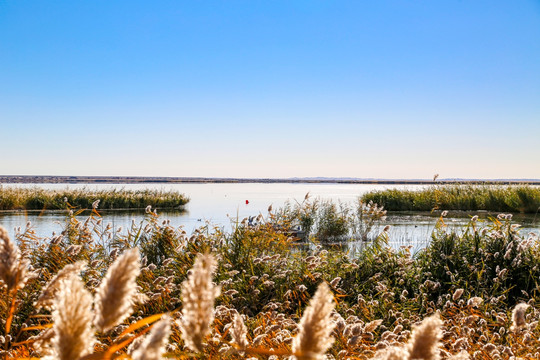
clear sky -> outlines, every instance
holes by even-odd
[[[444,178],[540,178],[540,1],[536,0],[422,0],[341,1],[337,0],[111,1],[0,0],[0,174],[252,177],[296,177],[313,176],[379,178],[430,178],[437,172]]]

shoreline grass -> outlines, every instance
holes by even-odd
[[[106,210],[121,209],[143,209],[150,205],[154,208],[182,209],[184,205],[188,203],[189,198],[177,191],[169,191],[148,189],[140,190],[113,189],[101,190],[94,190],[89,188],[52,190],[35,187],[30,188],[6,187],[0,186],[0,210],[64,210],[68,208],[92,209],[94,205],[98,205],[100,209]]]
[[[370,192],[361,196],[362,201],[367,202],[371,201],[381,205],[388,211],[417,211],[450,210],[475,211],[482,210],[498,212],[531,213],[537,213],[540,209],[540,187],[524,185],[516,186],[484,185],[434,185],[428,188],[419,191],[411,190],[390,189]]]

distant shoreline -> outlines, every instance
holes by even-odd
[[[526,184],[535,185],[540,185],[540,180],[536,179],[491,179],[487,180],[477,179],[438,179],[438,181],[417,179],[399,179],[395,180],[383,179],[362,179],[340,178],[287,178],[283,179],[265,178],[218,178],[196,177],[154,177],[120,176],[57,176],[23,175],[4,175],[0,177],[0,184],[11,184],[15,183],[24,184],[125,184],[177,183],[179,184],[202,183],[255,183],[328,184],[360,184],[403,185],[423,185],[446,184],[483,184],[506,185],[522,185]]]

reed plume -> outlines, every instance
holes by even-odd
[[[423,320],[418,326],[414,328],[411,338],[405,346],[392,346],[380,351],[375,354],[374,360],[437,360],[440,358],[439,351],[440,340],[442,337],[442,329],[441,331],[442,321],[438,313]]]
[[[43,307],[49,309],[50,309],[54,302],[55,296],[59,290],[61,282],[69,277],[73,274],[77,274],[81,272],[86,265],[86,261],[80,261],[75,263],[67,265],[54,276],[42,290],[38,299],[34,305],[37,311],[38,310]]]
[[[377,352],[373,360],[410,360],[408,351],[405,347],[401,346],[392,346],[381,351]]]
[[[136,278],[140,272],[140,265],[139,252],[136,247],[127,251],[115,260],[108,270],[106,275],[97,290],[95,308],[96,312],[95,325],[99,331],[107,331],[122,322],[126,317],[130,315],[137,291],[136,284]]]
[[[515,306],[514,310],[512,312],[512,325],[510,329],[510,330],[514,331],[518,331],[526,326],[526,322],[525,313],[529,307],[529,305],[525,303],[519,303],[519,304]]]
[[[423,320],[420,325],[413,329],[411,340],[409,340],[408,347],[409,355],[408,360],[439,360],[439,350],[440,340],[442,337],[442,332],[441,327],[443,323],[438,313]]]
[[[247,348],[249,344],[247,340],[247,329],[245,325],[241,315],[236,314],[233,321],[230,331],[231,338],[233,343],[237,345],[241,349]]]
[[[335,304],[334,303],[333,295],[329,287],[326,283],[321,283],[318,288],[314,296],[311,300],[302,317],[299,324],[299,334],[293,339],[292,348],[293,352],[297,360],[316,360],[323,359],[326,351],[331,347],[334,340],[331,335],[336,324],[331,319],[331,314]]]
[[[11,293],[24,286],[26,282],[33,274],[30,270],[30,263],[28,259],[22,258],[19,250],[15,243],[10,238],[7,231],[4,227],[0,226],[0,283],[7,288],[8,293]]]
[[[186,346],[191,350],[197,352],[202,352],[204,339],[210,331],[210,326],[214,319],[214,301],[220,292],[220,288],[212,283],[212,279],[217,263],[215,259],[212,255],[208,254],[203,255],[199,254],[196,259],[191,273],[182,285],[182,296],[183,304],[181,326],[182,335]]]
[[[74,272],[71,272],[68,277],[60,281],[58,293],[57,297],[54,302],[54,310],[52,314],[54,335],[52,342],[54,353],[54,358],[62,360],[69,360],[78,359],[91,353],[95,339],[92,324],[93,315],[92,310],[92,295],[84,288],[84,284]]]
[[[153,326],[150,332],[141,343],[133,352],[130,357],[134,360],[157,360],[161,359],[166,347],[171,332],[170,317],[165,316]]]

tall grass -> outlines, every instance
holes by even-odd
[[[230,233],[206,224],[189,235],[181,228],[175,228],[151,211],[146,219],[123,232],[102,225],[101,218],[93,213],[85,219],[70,212],[63,232],[50,238],[39,238],[29,226],[15,237],[18,248],[9,244],[8,233],[0,229],[0,257],[10,264],[1,268],[0,279],[9,279],[11,273],[27,267],[33,275],[8,288],[3,280],[0,304],[0,326],[5,331],[0,339],[4,358],[63,357],[93,359],[129,358],[136,359],[153,358],[256,359],[319,359],[326,355],[336,359],[472,359],[539,358],[540,340],[540,242],[536,234],[521,238],[510,216],[502,215],[484,223],[474,218],[463,228],[448,228],[441,216],[426,248],[415,255],[408,246],[396,250],[386,246],[384,240],[372,243],[353,257],[339,247],[315,245],[298,249],[290,235],[290,227],[295,226],[283,210],[261,215],[256,224],[242,220]],[[43,310],[34,305],[43,289],[55,299]],[[104,302],[109,290],[123,299]],[[99,325],[106,314],[112,325],[111,329]]]
[[[361,197],[364,202],[372,201],[381,205],[390,211],[430,211],[434,209],[451,210],[484,210],[498,212],[538,213],[540,206],[540,187],[534,186],[471,185],[435,185],[420,191],[392,189],[368,192]]]
[[[99,209],[127,209],[146,208],[149,204],[156,208],[179,208],[186,204],[189,200],[186,196],[176,191],[153,190],[149,189],[141,190],[112,189],[106,190],[93,190],[88,188],[74,189],[52,190],[40,188],[28,188],[4,187],[0,185],[0,210],[13,210],[17,209],[32,210],[53,210],[66,209],[68,206],[85,209],[92,208],[92,205],[99,199]]]

